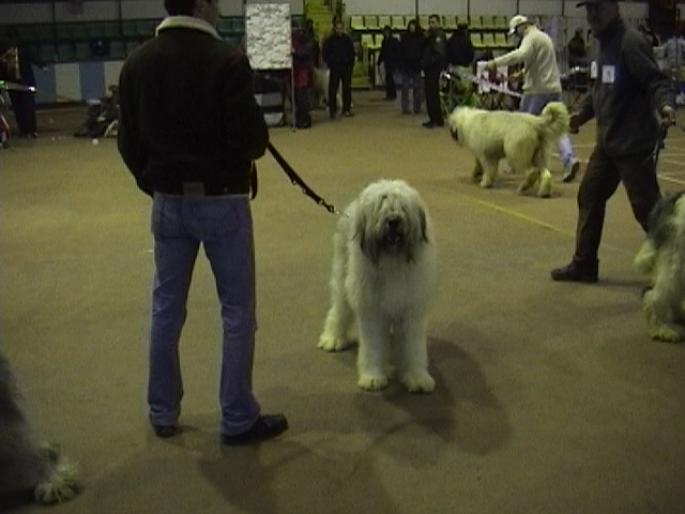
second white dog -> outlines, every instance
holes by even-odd
[[[399,381],[410,391],[427,393],[434,390],[435,382],[429,373],[425,329],[426,310],[433,293],[435,281],[435,257],[430,220],[425,206],[417,191],[401,180],[381,180],[366,187],[355,201],[350,204],[340,219],[334,239],[333,267],[330,284],[332,303],[317,347],[327,351],[340,351],[352,344],[351,330],[356,321],[358,332],[358,386],[365,390],[380,390],[387,385],[390,374],[396,369]]]
[[[650,215],[648,236],[635,259],[635,264],[638,269],[650,277],[650,287],[643,295],[643,310],[647,320],[650,336],[655,340],[667,342],[682,342],[685,338],[685,195],[680,193],[667,196],[659,201]]]
[[[496,179],[500,160],[506,159],[513,170],[526,176],[518,189],[521,194],[539,182],[538,197],[551,197],[552,176],[547,168],[553,144],[569,129],[569,116],[566,108],[562,102],[551,102],[545,106],[540,116],[517,112],[501,111],[488,111],[466,107],[457,107],[449,117],[449,123],[452,137],[474,153],[477,161],[473,176],[485,188],[491,187]]]

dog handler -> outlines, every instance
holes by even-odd
[[[219,15],[218,0],[164,0],[169,16],[157,27],[157,36],[129,55],[120,75],[120,100],[119,151],[141,190],[153,197],[151,226],[154,239],[155,276],[153,284],[148,395],[149,417],[157,437],[169,437],[177,434],[183,391],[178,349],[181,330],[186,317],[186,302],[195,261],[201,242],[214,273],[223,324],[223,340],[220,388],[221,436],[223,444],[241,444],[272,438],[288,428],[284,415],[260,415],[260,408],[252,392],[251,380],[255,329],[255,300],[253,230],[249,200],[252,160],[263,155],[269,139],[264,117],[254,98],[252,70],[244,53],[221,40],[215,28]]]
[[[510,21],[509,36],[516,34],[521,40],[520,48],[487,62],[487,68],[492,69],[524,62],[524,72],[523,98],[520,105],[520,111],[536,115],[540,115],[545,106],[551,101],[562,101],[561,94],[562,90],[560,77],[556,59],[554,44],[549,36],[540,30],[526,17],[522,15],[516,15]],[[564,169],[562,180],[566,182],[571,182],[580,170],[580,161],[575,156],[569,136],[563,135],[558,144],[560,156]]]
[[[620,16],[617,0],[587,0],[576,5],[586,7],[587,20],[599,44],[597,76],[592,92],[583,103],[579,112],[571,116],[571,131],[576,132],[581,125],[594,117],[598,120],[596,144],[578,191],[579,215],[577,225],[575,253],[570,264],[552,271],[551,276],[555,281],[596,282],[598,278],[598,250],[601,238],[607,200],[614,194],[620,182],[624,184],[635,217],[646,232],[649,213],[661,195],[656,176],[655,157],[660,131],[659,112],[663,128],[675,123],[674,97],[669,81],[660,71],[655,61],[651,46],[640,32],[627,26]]]

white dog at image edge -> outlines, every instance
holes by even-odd
[[[435,287],[436,265],[432,228],[427,210],[418,192],[402,180],[380,180],[367,186],[346,209],[338,224],[334,239],[334,250],[331,280],[331,306],[317,347],[327,351],[341,351],[353,343],[352,330],[356,322],[359,346],[357,363],[359,388],[370,391],[384,389],[394,371],[402,384],[411,392],[428,393],[434,391],[435,383],[428,370],[425,317]]]
[[[682,342],[685,338],[685,194],[680,193],[664,197],[659,201],[650,215],[648,235],[635,259],[636,268],[650,277],[651,287],[645,291],[643,298],[643,308],[647,321],[650,336],[655,340],[667,342]]]
[[[457,107],[449,117],[448,121],[452,137],[475,154],[476,165],[473,175],[474,180],[480,180],[481,187],[487,188],[492,187],[496,179],[500,160],[505,159],[516,173],[524,175],[524,179],[518,189],[519,193],[523,193],[539,182],[538,197],[551,197],[552,178],[548,168],[552,148],[558,139],[569,130],[569,114],[564,104],[560,102],[549,102],[538,117],[527,113],[503,111],[488,111],[467,107]]]

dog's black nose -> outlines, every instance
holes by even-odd
[[[388,226],[392,229],[397,229],[401,222],[401,218],[399,216],[395,216],[387,219],[387,222]]]

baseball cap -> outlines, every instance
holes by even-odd
[[[518,27],[523,24],[527,24],[530,23],[527,17],[519,14],[517,14],[510,19],[509,26],[509,36],[513,35]]]
[[[609,3],[616,3],[619,1],[617,0],[586,0],[576,4],[576,7],[580,7],[584,6],[588,4]]]

